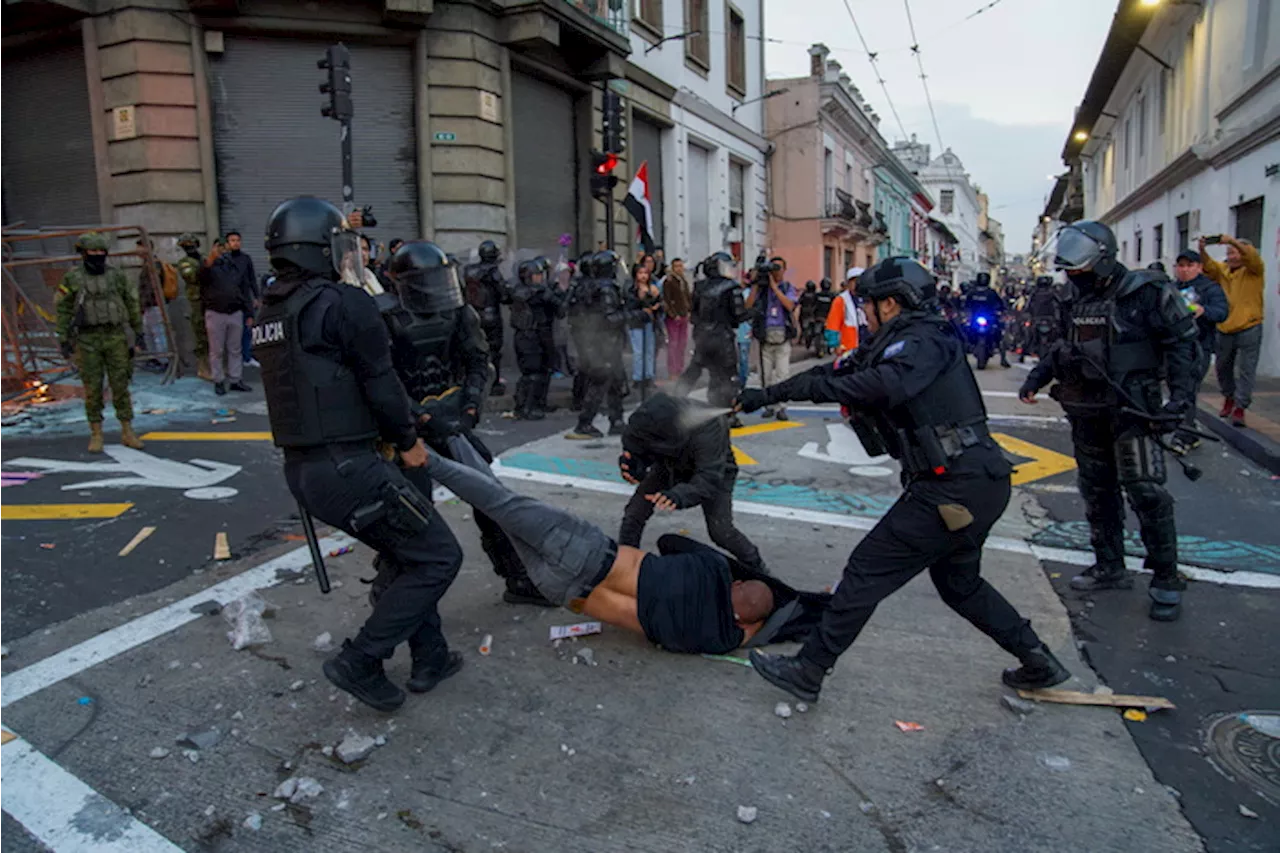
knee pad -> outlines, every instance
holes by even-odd
[[[1147,483],[1162,485],[1166,480],[1166,467],[1162,448],[1150,437],[1145,435],[1134,435],[1118,438],[1115,447],[1115,456],[1117,464],[1119,482],[1126,487],[1140,483]]]
[[[1130,503],[1137,515],[1144,516],[1150,515],[1154,520],[1162,520],[1167,516],[1171,516],[1174,504],[1173,496],[1160,484],[1148,481],[1141,481],[1136,483],[1126,484],[1125,489]]]

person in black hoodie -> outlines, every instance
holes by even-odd
[[[657,392],[633,412],[622,435],[623,452],[619,460],[622,477],[638,487],[625,508],[618,539],[620,544],[638,548],[645,525],[655,509],[666,511],[702,506],[709,536],[715,544],[732,554],[743,564],[762,573],[766,571],[758,549],[734,524],[732,497],[738,471],[730,442],[727,418],[701,403]]]
[[[1193,401],[1198,395],[1200,386],[1210,366],[1210,357],[1216,349],[1217,323],[1225,321],[1229,312],[1229,304],[1221,285],[1204,275],[1201,256],[1197,251],[1188,249],[1177,255],[1175,270],[1177,285],[1195,318],[1197,329],[1197,356],[1192,368],[1196,386]],[[1199,446],[1201,441],[1194,433],[1179,429],[1170,442],[1171,449],[1179,455],[1184,455]],[[1189,427],[1195,427],[1197,408],[1193,405],[1186,413],[1184,424]]]

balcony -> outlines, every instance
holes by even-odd
[[[569,67],[573,76],[583,80],[606,80],[625,76],[625,58],[630,52],[628,9],[626,0],[497,0],[500,11],[498,41],[533,59]]]
[[[629,36],[627,5],[626,0],[562,0],[567,4],[581,11],[625,37]]]
[[[872,228],[873,219],[869,203],[856,199],[846,190],[839,188],[828,188],[822,212],[822,233],[846,237],[861,241],[873,240]]]
[[[825,214],[827,218],[843,219],[851,223],[856,223],[858,219],[858,213],[855,200],[847,191],[839,188],[833,188],[828,191]]]

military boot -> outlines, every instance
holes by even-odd
[[[462,668],[464,660],[462,654],[456,651],[449,651],[443,666],[432,666],[429,661],[415,658],[412,663],[410,679],[406,682],[406,686],[411,692],[422,693],[430,691],[440,682],[456,673]]]
[[[1033,690],[1047,688],[1060,683],[1070,678],[1070,673],[1056,658],[1044,644],[1036,648],[1019,654],[1022,666],[1003,670],[1002,679],[1004,684],[1015,689]]]
[[[769,654],[752,649],[749,654],[753,668],[768,682],[801,700],[808,702],[818,701],[822,683],[827,671],[819,665],[806,660],[799,656],[786,656]]]
[[[394,711],[402,705],[406,697],[404,692],[387,678],[383,666],[383,661],[355,649],[349,640],[344,640],[342,651],[322,665],[323,672],[331,683],[373,708],[385,712]]]
[[[128,420],[121,420],[121,443],[125,446],[134,449],[143,449],[144,444],[137,436],[132,427],[132,422]]]
[[[1181,604],[1181,594],[1180,590],[1174,590],[1152,587],[1148,590],[1151,601],[1149,612],[1149,618],[1156,621],[1171,622],[1179,619]]]
[[[1074,577],[1070,581],[1070,587],[1075,590],[1088,592],[1115,589],[1131,589],[1133,585],[1133,579],[1123,566],[1104,566],[1099,564]]]
[[[88,452],[93,453],[102,453],[104,449],[103,427],[101,422],[92,422],[89,424],[90,430],[90,437],[88,445]]]

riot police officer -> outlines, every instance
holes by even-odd
[[[521,375],[516,387],[514,414],[518,419],[537,420],[545,419],[545,412],[540,405],[545,399],[544,386],[549,386],[551,366],[543,347],[542,334],[546,304],[554,298],[546,281],[542,265],[535,260],[527,260],[518,265],[517,282],[512,290],[510,318],[516,359]]]
[[[853,550],[833,598],[817,626],[794,658],[751,652],[754,669],[773,684],[808,702],[817,699],[824,676],[859,634],[879,602],[926,568],[945,603],[1021,661],[1021,668],[1004,670],[1003,683],[1016,688],[1037,688],[1059,683],[1070,676],[1016,609],[980,576],[981,547],[1011,497],[1011,467],[988,431],[984,403],[955,328],[936,313],[933,274],[913,259],[892,256],[862,274],[858,294],[865,299],[871,340],[833,365],[820,366],[766,389],[746,389],[738,400],[745,412],[789,399],[839,403],[850,412],[851,425],[870,455],[890,454],[900,462],[905,493]]]
[[[588,320],[588,294],[594,286],[594,253],[586,252],[578,259],[565,301],[569,338],[573,345],[577,367],[572,385],[571,410],[580,413],[588,385],[588,376],[584,360],[587,347],[585,331]]]
[[[804,289],[799,296],[797,301],[799,308],[799,319],[801,334],[801,343],[807,348],[812,348],[820,358],[824,351],[823,347],[822,332],[825,321],[825,315],[819,318],[817,314],[817,285],[814,281],[810,280],[805,283]]]
[[[562,360],[557,337],[557,323],[566,316],[568,292],[556,281],[554,265],[543,255],[534,259],[541,271],[546,288],[546,295],[535,311],[536,330],[542,366],[546,376],[539,386],[533,404],[533,411],[547,413],[555,411],[557,407],[550,404],[548,398],[552,374],[558,370],[568,373],[567,354]]]
[[[475,461],[486,469],[494,456],[474,430],[480,419],[490,375],[488,351],[476,312],[463,301],[456,265],[437,245],[426,241],[403,242],[388,265],[388,275],[395,284],[394,291],[377,297],[391,340],[393,363],[410,397],[419,433],[431,451],[465,464]],[[510,603],[547,604],[531,582],[510,540],[492,520],[478,511],[475,516],[483,548],[496,572],[505,582],[504,600]],[[375,600],[401,569],[392,561],[380,554],[371,599]],[[424,469],[412,469],[405,474],[424,496],[431,496],[433,486]],[[460,437],[476,452],[459,459],[453,437]]]
[[[1000,296],[991,286],[991,275],[983,271],[976,276],[973,287],[965,296],[964,305],[972,328],[976,317],[984,317],[986,321],[994,324],[994,328],[990,333],[998,347],[1001,367],[1009,368],[1003,332],[1002,316],[1006,306]]]
[[[1044,355],[1053,341],[1059,327],[1058,302],[1052,290],[1053,280],[1051,276],[1038,276],[1027,302],[1027,311],[1030,323],[1030,336],[1018,360],[1024,363],[1028,350],[1040,358]]]
[[[625,391],[623,356],[628,316],[621,288],[617,282],[621,260],[611,249],[595,253],[590,267],[593,275],[582,279],[572,298],[580,324],[582,349],[580,367],[587,375],[582,407],[576,428],[565,437],[580,441],[604,436],[592,423],[603,402],[610,422],[609,435],[621,435],[624,428],[622,401]]]
[[[1164,487],[1166,471],[1159,434],[1174,429],[1194,401],[1195,319],[1165,274],[1149,270],[1130,271],[1118,261],[1115,234],[1103,222],[1081,221],[1062,228],[1057,239],[1056,265],[1067,273],[1075,294],[1068,337],[1033,369],[1018,394],[1024,402],[1034,403],[1037,390],[1056,380],[1049,394],[1063,406],[1071,424],[1081,491],[1097,564],[1070,581],[1075,590],[1131,589],[1134,580],[1125,570],[1123,489],[1139,521],[1147,566],[1153,573],[1148,595],[1152,600],[1149,616],[1162,622],[1178,618],[1185,582],[1177,572],[1177,548],[1173,498]],[[1165,370],[1171,398],[1162,406],[1161,367]]]
[[[508,299],[506,284],[499,268],[500,253],[496,244],[490,240],[484,240],[478,248],[479,262],[467,266],[464,271],[468,302],[479,314],[482,329],[485,335],[494,372],[494,381],[489,393],[499,397],[507,392],[501,374],[501,364],[504,342],[503,322],[501,307]]]
[[[714,407],[730,406],[738,390],[736,335],[737,327],[751,315],[744,302],[737,261],[729,253],[721,251],[710,256],[701,265],[704,278],[695,283],[692,302],[694,353],[689,365],[681,376],[673,392],[678,396],[688,396],[705,370],[709,373],[707,400]]]
[[[382,666],[400,643],[408,642],[412,655],[411,691],[426,691],[461,668],[462,656],[447,647],[437,607],[461,566],[462,551],[446,523],[400,470],[425,466],[428,452],[416,432],[409,399],[394,370],[386,328],[373,298],[357,286],[339,281],[339,270],[352,268],[350,258],[360,258],[359,241],[336,206],[315,197],[299,197],[281,203],[268,219],[265,242],[275,274],[252,332],[255,357],[259,360],[274,442],[284,451],[284,473],[291,492],[306,511],[384,554],[401,569],[354,640],[346,640],[340,653],[324,663],[324,674],[334,685],[380,711],[392,711],[403,703],[406,694],[388,679]],[[399,452],[399,466],[378,451],[379,438]]]

